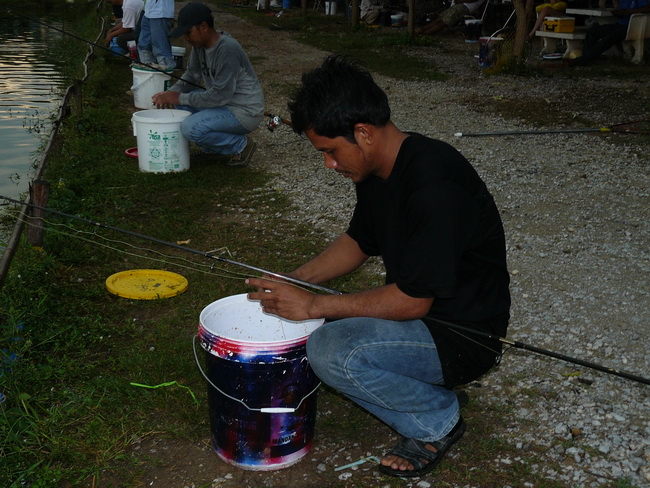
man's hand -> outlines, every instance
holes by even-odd
[[[167,91],[163,92],[159,92],[152,96],[152,102],[154,106],[159,109],[169,108],[173,108],[179,104],[179,99],[180,93],[175,91]]]
[[[310,307],[316,295],[295,285],[279,281],[261,278],[248,278],[245,283],[251,286],[257,287],[257,291],[248,294],[248,299],[261,301],[260,302],[264,312],[274,314],[289,320],[298,321],[312,319],[317,317],[311,317],[309,313]]]

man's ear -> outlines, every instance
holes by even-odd
[[[366,145],[371,145],[375,143],[376,132],[374,126],[369,125],[361,123],[357,123],[354,128],[355,138],[358,144],[364,143]]]

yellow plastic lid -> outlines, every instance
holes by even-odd
[[[145,269],[135,269],[116,273],[108,277],[106,281],[106,286],[108,291],[120,297],[143,300],[147,300],[173,297],[185,291],[188,286],[188,282],[186,278],[176,273],[161,270]]]

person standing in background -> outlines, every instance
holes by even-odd
[[[172,55],[171,43],[168,37],[169,32],[172,27],[174,19],[174,0],[146,0],[139,39],[137,43],[139,58],[142,63],[153,65],[156,64],[163,68],[175,68],[175,62]]]

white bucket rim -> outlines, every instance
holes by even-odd
[[[170,74],[173,72],[173,68],[159,69],[151,68],[143,66],[135,65],[135,64],[131,66],[132,71],[140,71],[144,73],[148,73],[166,75]]]
[[[135,122],[148,123],[148,124],[155,123],[165,124],[176,123],[180,123],[192,113],[188,111],[176,109],[149,109],[135,112],[132,114],[132,118]]]
[[[185,47],[181,46],[172,46],[172,53],[175,54],[185,53],[186,49]]]
[[[223,298],[209,304],[200,312],[200,326],[213,336],[237,343],[246,344],[254,344],[261,347],[265,346],[288,345],[304,342],[310,334],[324,323],[324,319],[313,319],[302,321],[293,321],[281,318],[281,317],[263,312],[262,308],[258,301],[249,300],[247,294],[240,294]],[[226,307],[236,307],[240,310],[245,308],[245,316],[235,317],[239,322],[228,325],[232,326],[230,331],[217,330],[212,324],[206,324],[206,320],[211,318]],[[244,328],[253,327],[253,321],[255,326],[263,325],[262,332],[266,334],[263,340],[256,340],[250,333],[244,337]],[[273,332],[282,333],[282,337],[273,338]],[[234,332],[232,328],[238,326],[239,332]],[[275,331],[270,331],[270,327],[276,327]],[[261,335],[256,328],[257,335]]]

